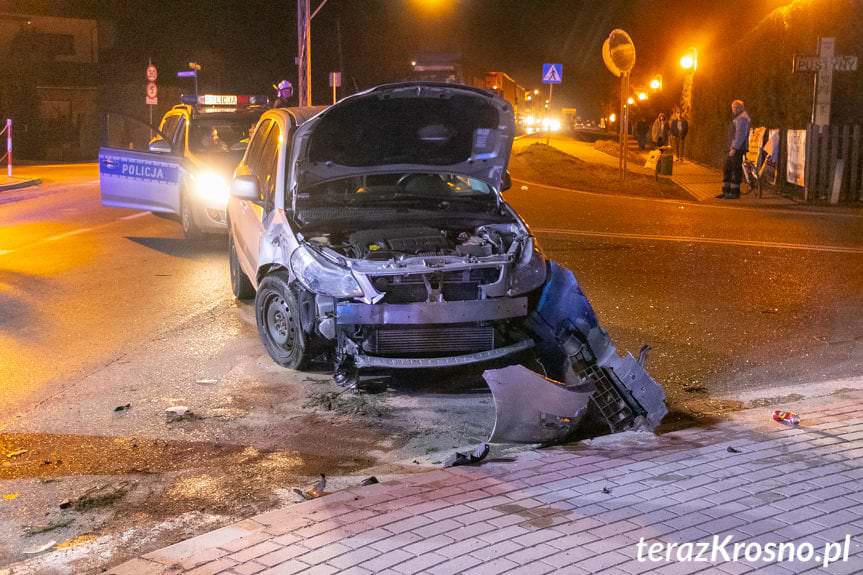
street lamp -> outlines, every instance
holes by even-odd
[[[662,89],[662,76],[658,73],[654,78],[650,80],[649,86],[652,91],[658,91]]]
[[[683,55],[680,60],[680,65],[686,72],[684,79],[683,89],[681,97],[681,112],[689,117],[691,112],[692,102],[692,92],[694,75],[698,65],[698,54],[696,48],[690,47]]]
[[[637,93],[637,97],[639,101],[644,101],[648,99],[648,95],[645,91],[640,91]]]
[[[693,73],[697,68],[697,49],[693,47],[687,50],[685,54],[681,57],[680,62],[680,66],[685,70],[691,70]]]
[[[631,106],[635,104],[635,99],[631,96],[627,98],[627,104]]]

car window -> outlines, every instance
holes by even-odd
[[[254,174],[257,166],[260,164],[261,151],[266,140],[269,131],[273,123],[271,120],[267,119],[262,122],[256,130],[250,143],[248,151],[246,155],[246,164]]]
[[[279,146],[281,139],[281,128],[274,122],[265,142],[263,146],[259,164],[255,172],[261,187],[262,199],[264,202],[264,207],[267,212],[271,210],[274,204],[274,198],[277,179]]]
[[[173,148],[176,153],[182,155],[184,148],[185,141],[184,143],[186,128],[186,123],[184,117],[178,117],[178,126],[176,130],[176,133],[173,139]]]
[[[159,129],[169,142],[173,142],[174,140],[181,116],[175,114],[166,117],[163,121]]]

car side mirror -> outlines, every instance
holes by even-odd
[[[501,191],[506,191],[512,187],[512,181],[511,176],[508,170],[506,170],[502,178],[501,185]]]
[[[163,154],[172,154],[172,148],[171,144],[162,138],[157,138],[148,143],[148,150],[151,152]]]
[[[242,200],[246,200],[254,202],[259,202],[259,195],[258,182],[256,177],[252,175],[238,175],[232,182],[230,191],[232,196]]]

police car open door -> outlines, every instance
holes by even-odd
[[[182,174],[182,147],[174,145],[176,135],[185,129],[180,120],[170,127],[170,134],[161,132],[136,119],[117,114],[108,114],[106,119],[105,136],[99,151],[99,168],[101,201],[104,206],[138,209],[171,214],[180,214],[180,185]]]

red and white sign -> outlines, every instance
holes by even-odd
[[[156,82],[158,75],[157,69],[153,64],[149,64],[146,70],[146,79],[150,82]]]
[[[146,90],[146,104],[151,105],[158,105],[158,90],[156,82],[148,82]]]

